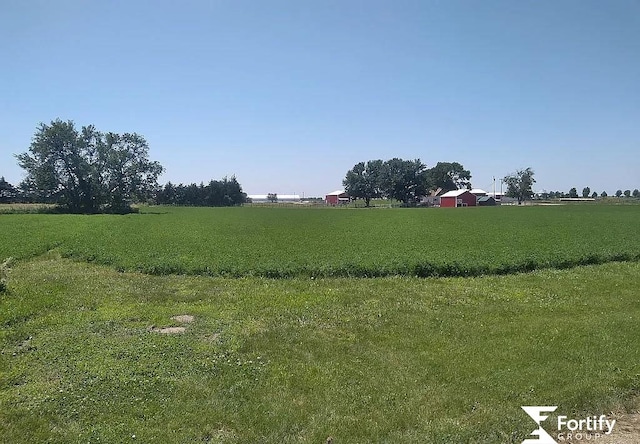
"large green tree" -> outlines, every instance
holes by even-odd
[[[371,199],[382,197],[381,183],[382,179],[382,174],[384,163],[382,160],[371,160],[367,162],[360,162],[347,172],[346,176],[343,182],[345,188],[345,192],[351,197],[357,199],[364,199],[366,207],[369,207]]]
[[[426,166],[418,159],[412,160],[406,160],[394,158],[384,162],[381,177],[381,189],[384,196],[388,198],[397,200],[402,202],[404,206],[411,206],[415,205],[420,196],[425,196],[427,189]]]
[[[535,182],[534,175],[534,171],[529,167],[523,170],[517,170],[516,172],[504,177],[503,181],[507,186],[506,196],[516,198],[518,199],[518,204],[521,204],[525,200],[531,199],[533,195],[532,187]]]
[[[429,187],[435,190],[436,189],[440,188],[445,192],[464,188],[469,189],[471,188],[471,174],[469,170],[465,170],[463,166],[457,162],[438,162],[435,166],[427,170],[426,175]]]
[[[159,163],[148,159],[149,146],[143,136],[133,133],[120,134],[112,133],[100,133],[93,125],[85,126],[78,130],[72,121],[64,122],[58,118],[49,125],[42,123],[37,128],[28,152],[17,155],[18,163],[26,171],[27,176],[21,187],[30,194],[48,199],[64,207],[69,211],[91,213],[101,211],[126,212],[133,200],[145,200],[157,187],[157,179],[163,170]]]
[[[122,135],[114,133],[106,133],[100,140],[96,165],[100,170],[93,173],[98,174],[99,192],[103,192],[100,201],[109,208],[117,212],[126,211],[131,201],[145,201],[150,198],[158,187],[157,178],[162,173],[163,169],[158,162],[150,161],[148,157],[149,148],[145,138],[135,133],[126,133]]]

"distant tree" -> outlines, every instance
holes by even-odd
[[[619,198],[620,197],[621,197],[623,193],[622,190],[617,190],[615,194],[615,196]]]
[[[518,204],[521,204],[525,200],[531,199],[533,195],[532,187],[535,182],[533,170],[529,167],[523,170],[518,170],[514,173],[504,177],[503,181],[507,186],[506,196],[516,198],[518,199]]]
[[[640,190],[636,189],[634,189],[632,193],[632,196],[635,198],[639,198],[640,196]]]
[[[245,203],[247,198],[247,194],[243,192],[242,188],[234,174],[229,180],[225,176],[222,181],[222,185],[224,192],[224,200],[225,206],[236,206]]]
[[[394,158],[384,162],[381,178],[381,189],[384,196],[388,198],[397,200],[402,202],[404,206],[411,206],[415,205],[419,197],[425,195],[427,191],[426,166],[418,158],[412,161]]]
[[[595,199],[595,198],[599,197],[598,196],[597,192],[594,191],[591,196],[591,198]]]
[[[278,200],[278,198],[277,193],[268,193],[267,198],[267,200],[273,203],[277,202]]]
[[[600,196],[603,198],[607,197],[608,195],[606,191],[603,191]]]
[[[589,187],[584,187],[582,191],[582,197],[584,198],[588,198],[591,192]]]
[[[464,188],[469,189],[471,188],[471,174],[469,170],[465,170],[463,166],[457,162],[438,162],[435,166],[425,171],[428,187],[434,190],[440,188],[445,192]]]
[[[246,199],[246,195],[243,191],[235,176],[232,176],[230,179],[226,177],[219,181],[211,180],[208,185],[203,188],[203,197],[200,205],[213,206],[236,206],[245,203]]]
[[[578,197],[577,190],[575,187],[569,190],[569,198],[576,198]]]
[[[145,200],[157,189],[157,177],[164,171],[160,163],[148,160],[148,144],[144,138],[134,133],[130,134],[100,133],[91,124],[78,131],[72,121],[64,122],[58,119],[47,125],[42,122],[37,129],[28,152],[17,155],[18,163],[28,174],[21,187],[32,199],[52,201],[72,212],[83,212],[90,213],[106,210],[116,212],[126,212],[133,200]]]
[[[17,197],[18,191],[13,185],[6,181],[4,177],[0,177],[0,203],[9,203],[14,201]]]
[[[182,205],[193,206],[197,206],[201,200],[200,195],[200,190],[197,184],[193,183],[185,186],[182,195]]]
[[[624,193],[623,193],[626,198],[629,198],[631,195],[631,190],[625,190]]]
[[[169,181],[164,186],[164,187],[159,190],[156,195],[156,203],[159,205],[173,205],[177,204],[177,190],[174,184]]]
[[[366,207],[369,207],[371,199],[382,197],[381,182],[382,184],[382,174],[384,162],[381,160],[371,160],[366,163],[362,162],[357,164],[350,170],[347,173],[343,183],[345,187],[345,191],[350,197],[358,199],[364,199]]]

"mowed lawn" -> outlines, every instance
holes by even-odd
[[[640,238],[637,234],[640,220],[640,206],[573,205],[554,207],[505,207],[450,209],[206,208],[144,207],[142,213],[123,216],[107,215],[96,216],[9,214],[0,216],[0,257],[28,258],[55,248],[65,256],[110,265],[122,271],[141,271],[152,274],[188,274],[222,276],[263,276],[268,277],[321,276],[364,277],[401,275],[412,276],[467,276],[487,274],[504,274],[541,268],[564,268],[582,264],[604,263],[613,260],[640,260]]]
[[[52,254],[14,265],[9,278],[9,291],[0,297],[0,442],[15,443],[53,442],[60,443],[111,442],[174,443],[322,443],[331,435],[336,443],[450,443],[455,442],[520,443],[534,427],[520,405],[557,405],[562,415],[599,414],[629,407],[640,391],[640,263],[616,263],[514,275],[469,278],[281,279],[248,278],[236,279],[192,276],[154,276],[118,272],[109,267],[73,262]],[[183,334],[160,334],[161,327],[186,327]],[[170,319],[178,314],[195,316],[191,323]]]

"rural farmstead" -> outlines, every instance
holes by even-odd
[[[455,207],[476,206],[476,202],[477,200],[476,195],[467,190],[455,190],[447,192],[440,197],[440,207]]]
[[[333,192],[326,195],[325,198],[325,203],[328,205],[335,205],[347,203],[350,201],[348,194],[343,190],[338,190]]]

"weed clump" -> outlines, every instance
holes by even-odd
[[[0,264],[0,293],[5,293],[7,290],[7,281],[11,263],[13,259],[8,257],[5,261]]]

